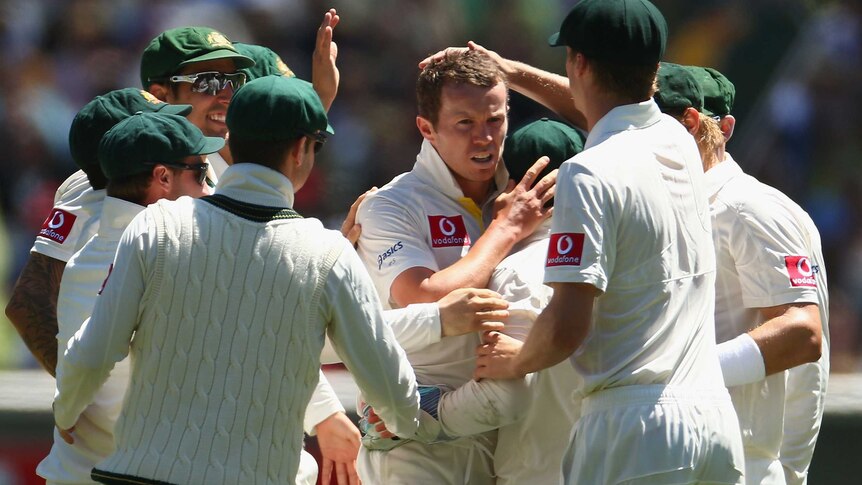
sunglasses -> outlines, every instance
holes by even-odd
[[[324,132],[318,130],[318,131],[312,134],[305,134],[303,135],[310,138],[315,142],[313,150],[315,154],[319,153],[323,146],[327,142],[327,137]]]
[[[196,179],[198,184],[203,185],[207,178],[209,163],[191,164],[186,164],[179,162],[154,162],[147,165],[161,165],[182,170],[197,170]]]
[[[245,73],[225,73],[214,71],[170,76],[168,80],[175,83],[179,82],[183,82],[192,84],[191,91],[198,93],[205,93],[211,95],[216,95],[230,84],[235,91],[245,84],[247,79]]]

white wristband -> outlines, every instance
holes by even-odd
[[[731,387],[756,382],[765,378],[765,365],[759,348],[751,336],[746,332],[733,339],[722,343],[717,346],[720,363],[726,387]]]

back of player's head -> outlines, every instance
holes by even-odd
[[[661,111],[676,117],[680,117],[687,108],[692,108],[699,112],[703,112],[704,102],[704,97],[697,79],[688,67],[662,61],[659,68],[657,78],[657,89],[654,98]]]
[[[442,102],[442,89],[447,84],[463,84],[487,88],[491,88],[502,82],[506,82],[505,75],[500,68],[486,53],[469,50],[465,52],[449,55],[439,61],[431,63],[420,72],[416,85],[416,91],[419,116],[428,120],[436,126]]]
[[[105,187],[107,180],[100,166],[98,154],[99,145],[105,133],[118,123],[139,112],[158,112],[185,116],[192,110],[191,105],[170,105],[159,100],[149,93],[138,88],[126,88],[113,91],[96,97],[84,106],[73,119],[69,134],[69,143],[71,155],[78,167],[86,173],[91,184],[97,190]]]
[[[511,178],[519,182],[529,168],[542,156],[549,156],[550,162],[537,178],[538,180],[559,167],[565,161],[581,152],[584,147],[584,136],[577,130],[564,123],[543,118],[517,129],[506,138],[503,155],[503,160]]]
[[[704,106],[703,113],[709,116],[716,116],[720,118],[731,114],[735,98],[735,85],[721,73],[713,68],[694,66],[686,66],[690,71],[697,81],[703,94],[704,100]]]
[[[234,42],[233,43],[234,48],[241,54],[254,60],[255,64],[251,67],[240,70],[245,73],[249,82],[260,77],[275,75],[294,77],[295,75],[278,54],[264,46]]]
[[[266,76],[250,82],[237,91],[228,108],[226,120],[230,135],[229,142],[234,163],[257,163],[275,169],[281,155],[272,151],[269,147],[278,147],[277,152],[282,152],[303,136],[311,138],[321,145],[334,130],[328,123],[327,114],[311,83],[294,77],[276,76]]]
[[[209,27],[182,27],[165,31],[152,40],[144,50],[141,60],[140,76],[143,87],[147,89],[154,83],[165,82],[168,76],[178,73],[182,67],[192,63],[223,59],[229,59],[233,60],[237,70],[254,66],[254,60],[238,52],[228,38],[221,33]]]

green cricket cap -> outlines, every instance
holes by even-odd
[[[665,52],[668,33],[666,21],[658,8],[646,0],[582,0],[575,5],[563,21],[558,32],[550,36],[549,41],[550,46],[568,46],[588,57],[603,61],[634,65],[645,65],[658,63]]]
[[[251,67],[242,69],[249,81],[262,77],[270,75],[278,75],[290,77],[295,77],[294,73],[287,65],[280,56],[270,49],[264,46],[234,42],[233,45],[239,53],[254,60],[255,64]]]
[[[194,125],[182,116],[158,113],[137,113],[115,125],[105,134],[99,146],[99,163],[108,180],[126,177],[150,171],[153,164],[163,162],[176,162],[193,155],[203,155],[216,152],[224,146],[225,140],[219,137],[207,137]]]
[[[274,76],[266,76],[249,82],[236,92],[228,107],[226,121],[231,138],[246,140],[269,141],[283,141],[292,139],[301,135],[334,134],[334,130],[329,126],[325,109],[311,83],[294,77]]]
[[[156,98],[148,92],[137,88],[123,88],[96,97],[88,103],[77,113],[72,122],[69,133],[69,143],[71,155],[77,166],[87,174],[92,183],[105,178],[99,165],[98,150],[100,142],[106,132],[119,122],[138,112],[157,112],[184,116],[190,113],[193,108],[189,105],[171,105]]]
[[[692,72],[685,66],[673,63],[662,62],[659,67],[657,78],[658,90],[653,97],[662,112],[678,115],[688,108],[693,108],[699,112],[703,110],[704,98],[700,85]]]
[[[700,86],[704,99],[704,106],[703,113],[709,116],[717,116],[722,117],[730,114],[732,110],[735,98],[735,85],[721,73],[713,68],[694,66],[687,66],[694,76]]]
[[[228,38],[221,33],[209,27],[182,27],[168,30],[162,33],[151,41],[142,54],[140,73],[142,84],[146,89],[151,84],[176,73],[185,65],[192,63],[221,59],[233,59],[237,69],[248,68],[254,66],[254,60],[238,52]]]
[[[558,168],[562,163],[583,150],[585,140],[583,135],[577,130],[566,124],[546,118],[542,118],[520,128],[508,135],[504,143],[503,160],[511,178],[520,181],[529,168],[542,156],[550,157],[550,162],[537,179]]]

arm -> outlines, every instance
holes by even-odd
[[[571,355],[581,344],[587,336],[591,322],[593,301],[601,293],[593,285],[581,283],[551,283],[554,293],[551,301],[535,322],[520,352],[509,351],[498,352],[493,342],[480,347],[475,377],[504,379],[520,377],[533,372],[553,366]]]
[[[449,48],[438,52],[420,62],[419,67],[423,68],[430,62],[439,60],[448,55],[469,49],[484,52],[496,62],[506,75],[509,87],[518,92],[555,112],[567,121],[580,128],[586,129],[586,120],[581,112],[576,108],[570,91],[568,78],[563,76],[539,69],[524,63],[504,58],[494,51],[489,50],[469,40],[467,48]]]
[[[322,483],[330,483],[330,479],[333,469],[336,469],[337,484],[357,483],[356,460],[360,445],[360,438],[359,431],[347,417],[341,404],[324,374],[320,372],[318,384],[315,389],[306,411],[304,427],[308,434],[317,436],[322,458],[322,464],[321,477]]]
[[[512,190],[500,195],[495,203],[496,214],[490,225],[465,256],[449,267],[436,271],[423,267],[415,267],[405,270],[395,278],[390,288],[392,299],[400,306],[416,303],[436,301],[455,289],[471,287],[478,288],[486,287],[493,271],[517,242],[533,232],[538,225],[552,214],[552,209],[543,207],[545,203],[553,197],[557,171],[552,172],[533,185],[538,175],[548,163],[548,157],[542,157],[527,171],[523,178]]]
[[[59,289],[65,262],[38,253],[32,252],[17,281],[5,310],[6,314],[38,362],[53,376],[55,375],[58,354],[57,341],[58,326],[56,312]]]
[[[329,110],[336,96],[339,84],[340,76],[336,63],[338,51],[337,46],[333,40],[333,30],[341,19],[333,7],[325,13],[324,18],[317,32],[315,47],[312,57],[312,83],[314,88],[321,100],[325,110]]]

